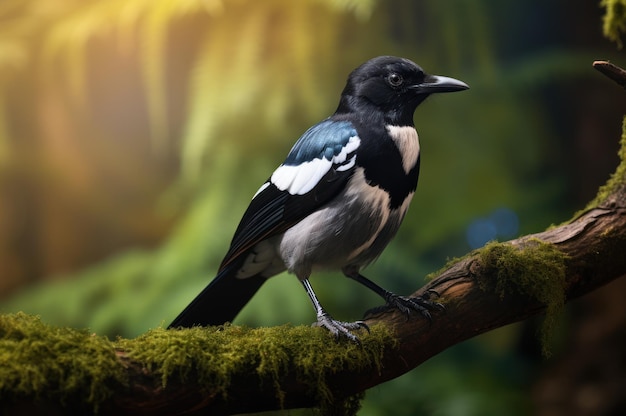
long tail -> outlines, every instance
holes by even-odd
[[[232,321],[241,310],[267,279],[258,275],[243,279],[236,278],[233,272],[233,268],[227,268],[219,273],[211,282],[173,321],[167,328],[217,325]]]

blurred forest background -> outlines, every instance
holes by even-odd
[[[449,259],[496,238],[502,241],[565,221],[593,197],[617,164],[616,149],[626,102],[623,92],[590,67],[594,59],[609,59],[624,66],[624,54],[601,34],[604,10],[598,1],[360,0],[108,0],[3,0],[0,4],[0,311],[40,314],[47,323],[90,328],[101,335],[131,337],[168,322],[209,282],[253,193],[285,156],[293,143],[308,126],[333,113],[348,72],[372,56],[387,54],[409,57],[432,73],[457,77],[472,86],[466,93],[432,97],[415,114],[422,147],[422,170],[416,198],[398,237],[366,274],[392,290],[410,294]],[[503,328],[448,350],[403,377],[369,391],[361,415],[620,414],[626,409],[626,312],[623,301],[624,279],[569,305],[548,359],[540,355],[535,320]],[[315,316],[305,293],[294,277],[278,276],[265,285],[235,322],[254,326],[312,322]],[[339,319],[357,319],[380,300],[348,280],[331,274],[312,279],[325,307]]]

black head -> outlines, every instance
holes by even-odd
[[[469,88],[467,84],[455,79],[446,77],[426,74],[423,69],[408,59],[390,56],[379,56],[366,62],[354,70],[349,76],[336,113],[364,112],[368,114],[375,113],[382,113],[387,120],[395,124],[406,125],[412,124],[413,114],[417,106],[431,94],[435,93],[461,91]]]

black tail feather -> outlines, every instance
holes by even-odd
[[[227,269],[218,274],[211,282],[173,321],[168,328],[200,326],[219,325],[232,321],[267,279],[258,275],[243,279],[238,279]]]

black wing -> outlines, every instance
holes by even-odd
[[[221,271],[260,241],[283,232],[330,200],[342,190],[354,172],[356,160],[356,151],[360,144],[360,140],[353,125],[346,121],[335,121],[328,119],[314,126],[302,135],[291,150],[286,160],[272,175],[256,194],[245,212],[232,240],[231,246],[220,267]]]

